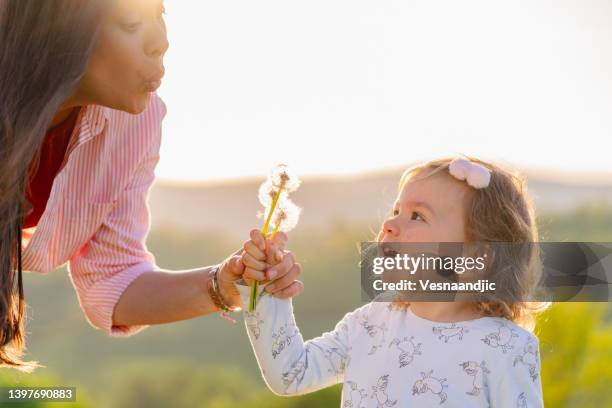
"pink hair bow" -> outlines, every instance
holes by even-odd
[[[477,189],[483,188],[488,186],[490,181],[491,175],[490,170],[481,164],[475,163],[465,159],[458,158],[453,160],[449,165],[449,173],[454,177],[460,180],[465,180],[467,184]]]

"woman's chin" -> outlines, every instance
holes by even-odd
[[[144,112],[149,104],[151,97],[151,93],[147,92],[136,97],[120,109],[126,112],[136,115]]]

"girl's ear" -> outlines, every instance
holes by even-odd
[[[439,276],[447,280],[454,282],[458,282],[462,280],[463,273],[457,273],[455,267],[452,267],[458,258],[464,258],[470,255],[465,242],[441,242],[436,245],[438,246],[437,253],[432,254],[443,261],[435,267],[436,271]]]
[[[467,271],[465,278],[470,281],[486,277],[490,273],[490,269],[495,261],[495,252],[493,247],[488,243],[473,243],[463,242],[463,247],[462,256],[467,259],[470,258],[474,260],[474,266],[471,270]]]

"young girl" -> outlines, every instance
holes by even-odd
[[[305,343],[295,322],[291,301],[268,296],[265,290],[254,313],[245,313],[247,332],[265,380],[271,390],[279,395],[296,395],[308,393],[343,382],[342,407],[418,407],[433,406],[460,407],[543,407],[538,340],[532,333],[534,305],[524,302],[510,304],[501,300],[475,303],[455,302],[370,303],[346,315],[333,330]],[[535,242],[537,233],[532,207],[522,179],[492,164],[473,159],[441,159],[408,169],[401,179],[398,197],[391,216],[384,222],[378,237],[379,242]],[[521,300],[532,288],[527,282],[534,282],[535,268],[509,268],[516,287],[506,287],[506,291]],[[244,286],[240,288],[244,304],[248,304],[249,288]],[[250,245],[250,256],[262,260],[262,254]],[[532,265],[530,258],[517,261],[519,265]]]

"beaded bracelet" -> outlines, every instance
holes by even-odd
[[[223,299],[220,293],[218,279],[219,266],[215,266],[209,273],[208,289],[208,293],[210,297],[214,304],[219,310],[220,315],[226,319],[235,323],[235,320],[231,318],[228,314],[229,312],[233,312],[241,310],[239,307],[228,306]]]

